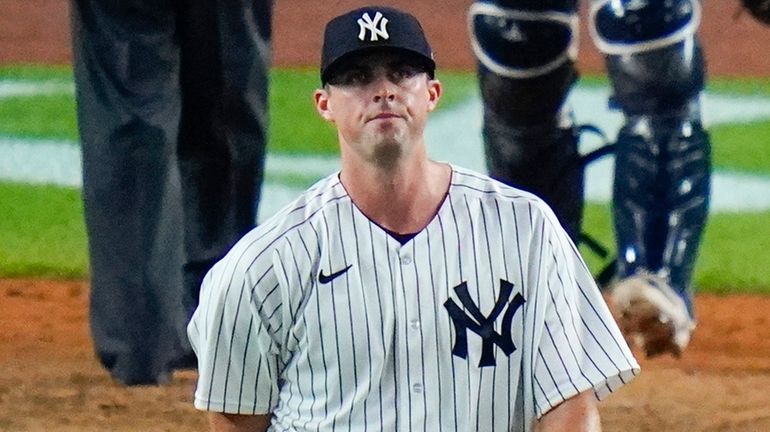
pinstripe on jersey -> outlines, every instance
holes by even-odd
[[[187,330],[199,359],[199,379],[194,402],[199,409],[242,414],[275,413],[271,431],[447,431],[531,431],[535,419],[560,402],[584,390],[592,389],[600,399],[637,375],[639,367],[625,343],[580,256],[548,208],[538,198],[462,168],[453,167],[452,185],[436,216],[423,231],[402,246],[355,207],[335,174],[321,181],[284,210],[248,234],[205,277],[199,306]],[[340,273],[329,283],[319,283],[319,274]],[[514,343],[507,356],[502,347],[508,337]],[[481,367],[484,348],[493,356]],[[513,289],[502,298],[508,285]]]

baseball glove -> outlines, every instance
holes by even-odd
[[[755,18],[766,25],[770,25],[770,0],[741,0],[743,7],[749,11]]]

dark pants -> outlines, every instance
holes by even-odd
[[[263,175],[267,118],[267,93],[272,2],[268,0],[73,0],[72,25],[79,128],[83,149],[83,197],[89,244],[92,282],[90,316],[94,347],[101,361],[114,377],[128,385],[164,382],[176,366],[195,366],[184,328],[197,304],[200,281],[207,270],[255,223]]]

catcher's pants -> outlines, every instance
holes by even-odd
[[[254,226],[264,167],[270,28],[272,5],[271,0],[72,0],[72,25],[79,128],[83,149],[83,195],[91,265],[90,322],[96,353],[115,378],[127,384],[150,384],[165,381],[174,367],[194,366],[194,357],[184,332],[189,317],[197,304],[200,281],[212,263],[221,257],[237,239]]]

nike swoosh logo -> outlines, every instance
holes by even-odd
[[[322,269],[319,273],[318,279],[321,284],[326,284],[330,282],[348,271],[353,265],[350,265],[340,270],[325,276]]]

